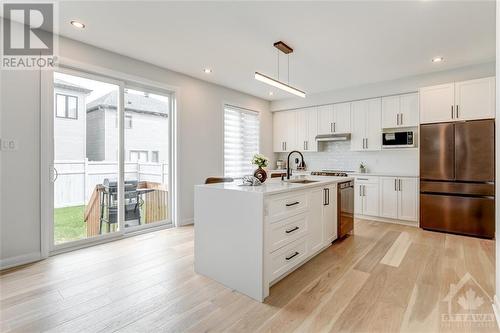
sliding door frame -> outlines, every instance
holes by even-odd
[[[178,217],[178,176],[177,172],[178,160],[177,148],[178,136],[177,114],[179,89],[162,83],[92,65],[77,62],[61,57],[59,67],[53,71],[46,70],[41,72],[40,149],[40,184],[41,198],[40,205],[41,227],[41,257],[46,258],[51,255],[86,247],[143,233],[166,228],[177,225]],[[54,244],[54,185],[53,181],[54,147],[54,125],[53,114],[54,110],[53,85],[54,71],[117,85],[119,89],[118,108],[119,145],[118,152],[118,200],[120,209],[118,213],[119,231],[112,233],[57,245]],[[167,221],[160,221],[145,228],[131,228],[125,231],[124,224],[124,160],[124,91],[126,87],[141,89],[169,97],[169,146],[170,150],[168,175],[169,185],[169,215]]]

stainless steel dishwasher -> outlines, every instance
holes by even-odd
[[[349,180],[351,181],[339,182],[337,188],[337,206],[338,204],[337,210],[338,232],[338,239],[342,238],[348,234],[353,231],[354,225],[354,180]]]

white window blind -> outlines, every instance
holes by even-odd
[[[253,155],[259,152],[259,116],[257,112],[247,110],[227,105],[224,105],[224,173],[226,177],[230,177],[237,178],[253,174],[255,167],[251,162]]]

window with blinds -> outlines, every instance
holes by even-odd
[[[259,152],[259,113],[227,105],[224,105],[224,173],[226,177],[240,178],[246,175],[252,175],[255,168],[251,162],[253,155]]]

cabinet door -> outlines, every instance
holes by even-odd
[[[296,112],[294,111],[284,111],[286,119],[285,122],[286,124],[284,142],[285,140],[285,151],[290,151],[295,149],[297,145],[296,134]]]
[[[323,242],[324,238],[323,231],[324,233],[323,224],[323,214],[324,196],[324,192],[323,188],[319,188],[313,190],[309,192],[309,220],[308,218],[309,226],[309,232],[308,253],[311,254],[316,252],[322,248],[324,243]]]
[[[405,94],[400,96],[400,127],[414,127],[418,126],[419,120],[419,108],[418,93],[412,93],[410,94]]]
[[[395,177],[380,177],[380,216],[388,218],[392,218],[396,219],[398,216],[398,182],[399,180]]]
[[[358,101],[352,103],[351,116],[351,150],[359,151],[364,150],[364,146],[366,130],[366,115],[367,105],[366,101]]]
[[[308,131],[306,146],[306,151],[312,151],[314,152],[318,150],[317,145],[316,137],[318,134],[318,115],[317,108],[309,108],[307,113]]]
[[[341,103],[333,105],[333,127],[334,133],[351,133],[351,103],[349,102],[347,103]]]
[[[454,83],[440,85],[421,88],[419,96],[420,100],[420,123],[431,123],[452,121],[455,119],[454,108]]]
[[[364,183],[363,186],[363,214],[373,216],[379,216],[379,184],[371,183]]]
[[[286,139],[286,132],[287,132],[286,128],[287,116],[286,112],[275,112],[273,115],[273,148],[274,152],[285,152],[285,145],[284,143]]]
[[[382,132],[381,129],[381,98],[377,98],[366,101],[367,105],[366,118],[366,133],[365,150],[369,150],[372,151],[381,149]]]
[[[456,118],[463,120],[486,119],[495,117],[495,77],[489,77],[481,79],[457,82],[455,86],[455,90]]]
[[[400,101],[400,96],[399,95],[395,96],[382,97],[382,117],[381,115],[382,128],[392,128],[399,127]]]
[[[399,178],[398,181],[398,218],[404,220],[417,221],[418,180],[417,178]]]
[[[333,129],[333,109],[332,105],[324,105],[326,106],[322,106],[318,107],[318,134],[328,134],[332,133]]]
[[[327,245],[331,244],[337,237],[337,190],[336,185],[332,185],[327,187],[325,192],[326,198],[323,208],[323,224],[324,244]]]
[[[308,123],[309,119],[308,114],[309,109],[300,109],[295,111],[296,115],[296,146],[293,148],[300,151],[306,151],[307,142],[309,138],[308,135],[308,128],[309,124]]]
[[[355,182],[354,191],[354,213],[357,214],[362,215],[363,213],[363,207],[362,186],[364,185],[357,182]]]

